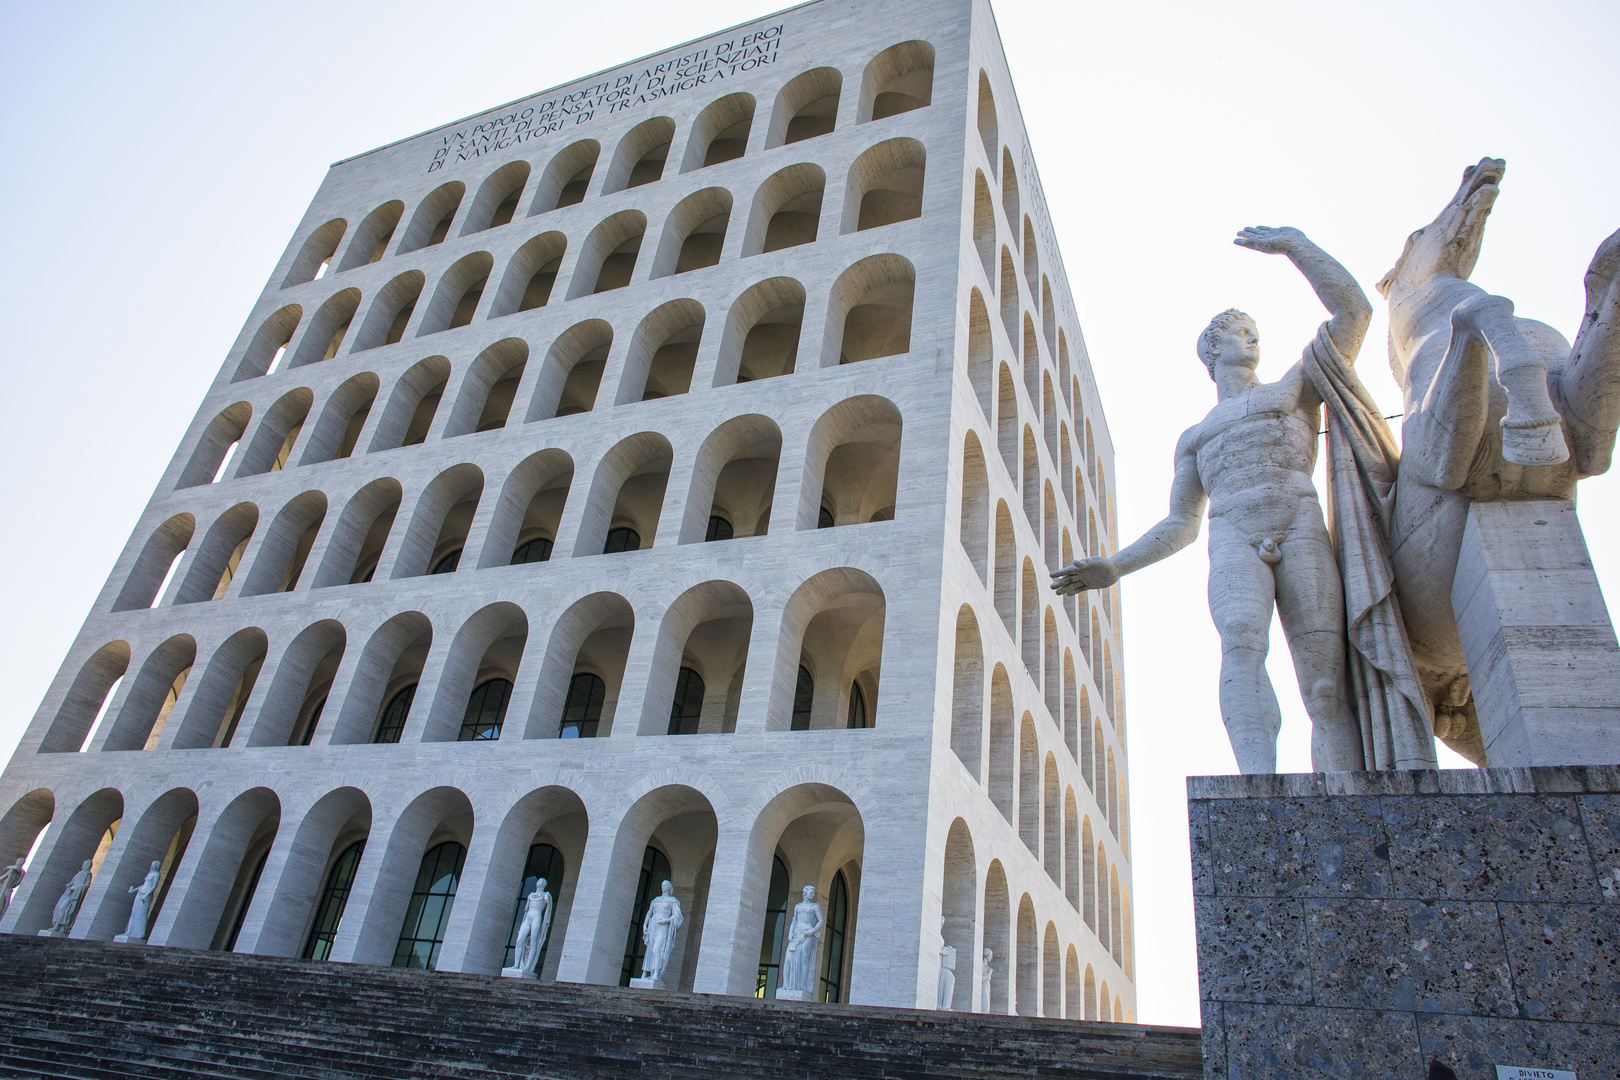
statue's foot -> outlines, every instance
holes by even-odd
[[[1563,463],[1569,458],[1569,451],[1558,420],[1544,421],[1515,421],[1505,416],[1501,421],[1503,457],[1509,462],[1524,466],[1548,466]]]

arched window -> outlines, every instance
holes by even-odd
[[[485,682],[476,687],[469,698],[457,741],[491,741],[499,738],[513,686],[511,682],[503,678],[496,678]]]
[[[312,709],[303,731],[296,741],[296,745],[305,746],[311,745],[312,740],[328,699],[324,694]]]
[[[565,871],[564,858],[555,847],[546,843],[536,843],[530,847],[502,963],[503,968],[514,966],[516,958],[515,946],[528,896],[532,893],[539,879],[546,880],[546,890],[552,900],[553,922],[558,908],[559,894]],[[536,974],[543,972],[550,937],[549,933],[535,967]]]
[[[417,684],[413,683],[396,692],[385,707],[379,718],[376,733],[371,741],[378,744],[399,742],[413,702]]]
[[[716,515],[709,518],[705,538],[706,542],[731,539],[735,535],[732,523],[723,517]]]
[[[631,979],[640,977],[646,948],[642,933],[642,928],[651,900],[660,893],[661,883],[671,877],[671,867],[666,855],[649,845],[645,850],[634,904],[628,929],[626,944],[619,982],[620,987],[628,987]]]
[[[702,677],[694,670],[688,667],[682,667],[678,674],[670,715],[668,734],[672,735],[693,734],[697,733],[706,688]]]
[[[807,668],[801,664],[798,670],[790,730],[798,731],[810,729],[813,698],[813,677]]]
[[[271,850],[267,846],[256,862],[254,868],[244,889],[231,925],[231,929],[223,946],[224,952],[234,952],[236,943],[260,881]]]
[[[303,959],[325,961],[330,954],[366,843],[362,839],[347,848],[337,859],[329,872],[317,906],[315,919],[301,954]]]
[[[636,530],[628,527],[617,527],[609,530],[606,537],[603,553],[607,554],[639,550],[641,546],[641,539]]]
[[[544,537],[537,537],[521,543],[514,551],[509,565],[517,565],[549,561],[553,548],[553,541]]]
[[[789,884],[788,871],[780,856],[774,856],[763,932],[755,997],[774,1000],[778,988],[787,919]]]
[[[840,870],[834,876],[830,891],[824,936],[824,952],[820,1001],[828,1003],[838,1003],[844,999],[843,976],[845,943],[847,939],[849,906],[848,889],[844,874]]]
[[[392,966],[430,970],[435,967],[455,897],[466,851],[459,842],[447,841],[429,850],[423,857],[392,962]]]
[[[605,697],[605,684],[602,679],[590,672],[579,672],[572,677],[558,732],[558,738],[584,738],[596,736]]]
[[[859,683],[853,682],[851,688],[849,703],[847,727],[852,729],[870,727],[870,723],[865,695]]]
[[[835,519],[830,509],[823,505],[819,508],[817,526],[818,529],[831,528],[835,526]]]
[[[430,572],[435,575],[453,573],[458,567],[463,548],[457,548],[446,554],[436,562]]]

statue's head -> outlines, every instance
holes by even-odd
[[[805,886],[802,891],[802,896],[804,901],[808,902],[813,900],[815,893],[815,886]]]
[[[1198,337],[1197,352],[1212,380],[1216,377],[1216,365],[1223,363],[1238,363],[1252,370],[1258,363],[1259,353],[1258,346],[1259,340],[1257,326],[1253,318],[1246,313],[1234,308],[1216,315]]]
[[[87,871],[91,869],[93,860],[88,859],[83,861],[81,869]]]
[[[672,883],[668,880],[663,880],[661,887],[661,894],[665,896],[672,895],[673,890]]]
[[[543,878],[538,878],[533,895],[537,896],[545,892],[547,888],[547,880]]]
[[[1397,285],[1414,287],[1437,275],[1467,279],[1477,263],[1486,222],[1500,191],[1499,185],[1505,173],[1505,161],[1488,157],[1465,169],[1459,188],[1433,221],[1410,235],[1396,264],[1375,287],[1386,299]]]
[[[153,860],[150,866],[150,872],[156,873],[161,871],[161,861],[157,860]]]
[[[993,958],[993,951],[989,948],[985,948],[983,951],[983,959],[985,963],[989,963]]]

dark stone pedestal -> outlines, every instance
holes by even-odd
[[[1496,1064],[1574,1070],[1582,1080],[1620,1079],[1620,767],[1591,767],[1198,777],[1188,781],[1206,1080],[1424,1078],[1436,1060],[1462,1080],[1496,1080]]]

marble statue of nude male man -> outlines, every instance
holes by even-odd
[[[1195,540],[1207,501],[1210,521],[1208,603],[1222,643],[1219,707],[1241,772],[1274,773],[1281,712],[1264,667],[1273,608],[1279,613],[1313,730],[1312,757],[1315,770],[1362,769],[1362,740],[1346,685],[1345,609],[1341,576],[1312,477],[1317,455],[1322,400],[1300,361],[1274,383],[1258,380],[1259,338],[1255,322],[1243,312],[1229,310],[1215,317],[1199,337],[1197,350],[1216,385],[1217,403],[1202,421],[1182,434],[1177,446],[1169,515],[1134,543],[1113,555],[1079,560],[1053,574],[1053,585],[1061,595],[1108,588],[1123,576],[1166,558]],[[1352,364],[1368,328],[1372,307],[1350,273],[1295,228],[1252,227],[1241,230],[1234,243],[1251,250],[1289,256],[1332,315],[1325,330],[1340,354]]]

